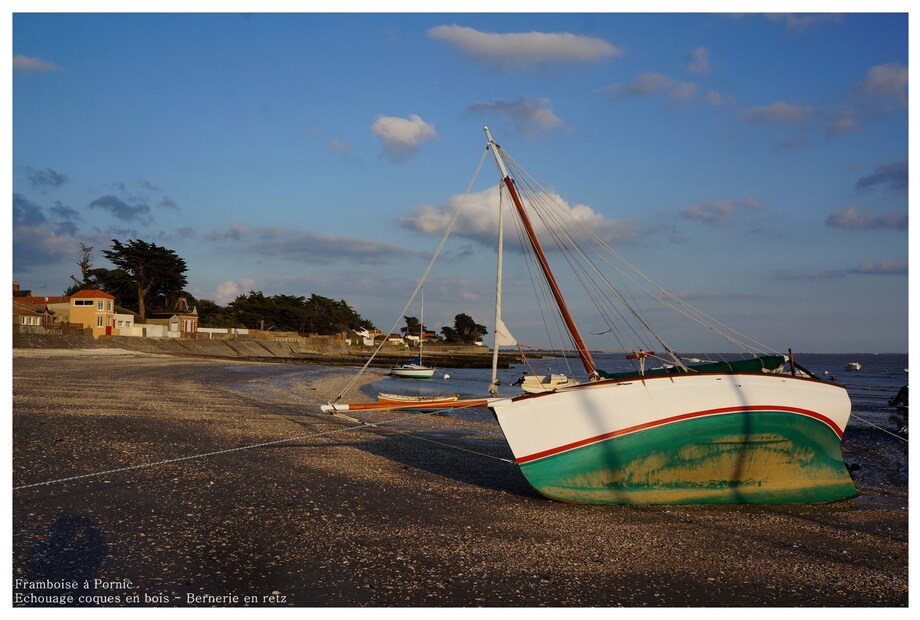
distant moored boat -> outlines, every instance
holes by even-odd
[[[413,379],[429,379],[433,377],[436,368],[425,366],[422,361],[422,354],[424,335],[424,291],[422,291],[421,306],[420,332],[419,341],[419,355],[409,363],[393,366],[391,370],[390,374],[397,377]]]

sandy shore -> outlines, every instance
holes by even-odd
[[[320,414],[317,407],[343,389],[352,376],[351,369],[175,358],[134,353],[13,353],[13,606],[58,605],[44,597],[74,597],[74,604],[120,606],[859,606],[906,606],[908,602],[908,496],[906,468],[884,466],[887,451],[907,449],[870,430],[847,434],[845,457],[875,475],[855,478],[861,497],[832,505],[630,507],[569,505],[545,500],[527,487],[488,411],[462,417],[362,413],[367,421],[399,420],[369,428]]]

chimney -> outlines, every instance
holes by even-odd
[[[13,291],[19,291],[20,289],[20,283],[15,281],[13,283]]]

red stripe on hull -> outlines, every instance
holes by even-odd
[[[816,412],[800,408],[784,406],[762,406],[753,406],[727,407],[683,414],[634,426],[603,434],[516,459],[517,463],[521,464],[539,459],[611,438],[667,424],[697,417],[747,411],[784,411],[812,417],[826,424],[842,439],[843,431],[828,417]]]

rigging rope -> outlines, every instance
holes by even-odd
[[[671,349],[638,312],[634,305],[629,303],[620,292],[600,271],[575,241],[562,219],[562,215],[567,215],[569,220],[587,230],[587,228],[570,213],[560,209],[550,210],[549,200],[540,197],[549,197],[548,193],[509,157],[511,161],[510,166],[521,181],[520,186],[526,189],[528,201],[583,286],[599,311],[606,316],[599,297],[590,291],[593,287],[601,297],[606,297],[599,284],[588,277],[587,267],[598,277],[642,326],[646,332],[650,334],[670,353]],[[639,341],[643,340],[629,322],[625,321]],[[626,319],[608,299],[609,306],[622,318]],[[672,354],[676,363],[682,365],[677,356]],[[531,181],[541,191],[537,192],[531,185]],[[602,246],[606,245],[595,236],[594,237]]]
[[[515,465],[517,464],[514,460],[503,458],[454,445],[424,437],[419,436],[408,432],[397,429],[383,429],[415,439],[431,443],[456,450],[469,453],[491,459]],[[376,425],[367,425],[371,427]]]
[[[908,439],[896,434],[881,427],[863,418],[851,413],[851,417],[853,417],[870,426],[905,442],[905,443],[909,443]]]
[[[574,350],[575,346],[568,332],[561,327],[561,319],[558,308],[550,298],[549,288],[545,276],[540,268],[535,265],[537,259],[532,252],[527,250],[529,246],[525,239],[525,235],[522,224],[519,218],[511,218],[514,222],[519,244],[536,302],[537,309],[539,310],[550,350],[565,360],[567,372],[572,375],[572,370],[567,357],[563,353],[568,350]],[[537,286],[536,273],[543,285]],[[564,347],[562,342],[567,339],[570,347]]]
[[[410,419],[417,418],[421,415],[435,415],[435,412],[415,413],[401,417],[372,423],[360,421],[358,425],[340,428],[271,441],[220,450],[159,461],[128,466],[56,479],[13,487],[12,491],[17,491],[102,476],[155,467],[221,455],[252,449],[278,445],[294,441],[331,435],[358,430],[374,428]],[[395,429],[385,429],[404,434],[413,438],[428,441],[459,450],[476,454],[492,459],[515,464],[514,461],[499,457],[420,437]]]
[[[756,355],[758,351],[777,352],[773,349],[739,332],[715,319],[664,289],[655,283],[630,262],[608,245],[589,227],[570,212],[560,209],[559,213],[567,215],[569,220],[595,243],[595,247],[612,256],[654,288],[657,294],[608,261],[598,252],[599,259],[608,264],[620,274],[660,303],[682,314],[688,318],[708,328],[716,334],[749,353]],[[676,354],[661,339],[609,281],[599,273],[595,265],[584,253],[579,250],[585,261],[595,273],[604,279],[605,283],[651,335],[655,336],[679,365]],[[531,188],[530,202],[534,204],[538,195],[549,197],[553,196],[528,174],[503,150],[503,158],[515,171],[515,175],[527,188],[532,184],[539,192]],[[554,237],[557,233],[547,225],[547,229]],[[745,340],[747,344],[730,335],[726,331]],[[570,241],[574,239],[569,232],[565,235]],[[560,223],[557,217],[556,222]]]
[[[13,491],[67,482],[100,476],[181,462],[214,456],[251,449],[277,445],[301,439],[317,437],[352,430],[360,427],[346,427],[312,434],[308,434],[267,442],[231,448],[148,463],[135,465],[68,477],[42,482],[13,487]]]
[[[393,333],[403,319],[406,312],[426,280],[445,245],[448,238],[459,217],[468,196],[477,178],[489,149],[485,149],[475,170],[472,178],[454,214],[443,235],[440,243],[420,279],[415,289],[388,333]],[[367,369],[387,341],[386,336],[371,355],[364,365],[345,387],[332,402],[338,402],[353,386],[358,379]]]

